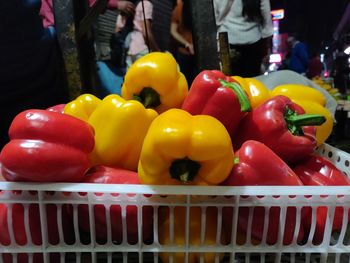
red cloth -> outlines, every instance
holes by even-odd
[[[44,27],[54,26],[55,23],[54,22],[53,7],[52,0],[42,0],[42,6],[41,4],[40,14],[43,19],[43,23]],[[118,0],[109,0],[108,4],[108,8],[113,9],[117,9],[117,6]],[[89,0],[89,5],[92,6],[96,1],[97,0]]]

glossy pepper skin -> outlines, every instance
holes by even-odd
[[[257,186],[261,185],[272,186],[299,186],[303,185],[299,178],[287,164],[282,160],[270,149],[262,143],[255,141],[247,141],[242,146],[235,154],[235,164],[230,175],[223,184],[227,186]],[[280,208],[272,207],[269,212],[269,220],[266,243],[270,244],[275,244],[278,240]],[[290,244],[293,239],[296,223],[296,207],[289,207],[287,210],[284,233],[283,244]],[[254,210],[252,225],[252,237],[258,240],[262,240],[265,214],[264,207],[255,207]],[[249,208],[243,207],[239,209],[238,224],[239,230],[246,234],[248,228]],[[224,225],[227,226],[226,232],[231,234],[232,222],[232,209],[226,208],[223,211]],[[301,225],[298,235],[298,241],[302,240],[304,232]]]
[[[2,150],[0,156],[0,160],[2,164],[1,170],[4,177],[10,181],[54,182],[78,182],[82,180],[86,171],[90,168],[90,164],[88,156],[93,149],[94,145],[94,132],[91,126],[84,122],[74,117],[59,113],[46,110],[27,110],[17,115],[14,119],[9,130],[9,135],[11,140]]]
[[[189,245],[199,245],[203,244],[208,245],[216,245],[217,220],[217,209],[212,207],[206,208],[205,213],[206,223],[205,230],[205,234],[201,243],[201,220],[202,212],[200,207],[193,207],[188,211],[190,212],[189,233]],[[170,233],[170,218],[169,211],[160,211],[159,220],[160,223],[159,228],[159,242],[163,245],[170,245],[172,244],[182,246],[186,244],[186,234],[185,230],[186,222],[186,207],[174,207],[174,220],[173,231],[174,235],[173,240],[171,240]],[[181,263],[185,263],[185,253],[181,252],[173,253],[173,262]],[[187,263],[200,263],[200,253],[190,253]],[[216,253],[204,253],[204,262],[210,263],[211,262],[215,262]],[[170,262],[169,257],[170,253],[159,253],[163,263]],[[223,242],[223,238],[222,234],[219,243]],[[223,258],[223,254],[219,254],[221,260]]]
[[[256,79],[252,78],[244,78],[237,76],[232,76],[231,78],[235,81],[237,81],[245,91],[248,95],[250,102],[252,108],[255,109],[256,108],[266,101],[271,98],[271,95],[269,89],[267,89],[263,83]]]
[[[296,166],[294,168],[295,173],[299,176],[304,185],[313,186],[346,186],[350,185],[350,180],[338,169],[329,161],[326,158],[319,156],[314,155],[304,160]],[[327,214],[327,207],[318,207],[316,215],[316,226],[315,233],[313,239],[313,244],[320,244],[324,237],[324,232],[326,223]],[[336,207],[333,221],[332,231],[340,231],[342,227],[343,213],[344,215],[343,208]],[[305,230],[310,231],[311,225],[312,212],[311,208],[303,208],[303,223]]]
[[[316,134],[317,146],[321,145],[322,144],[328,139],[331,134],[333,129],[334,121],[332,116],[328,109],[318,103],[312,101],[300,100],[294,100],[292,101],[302,107],[306,114],[318,114],[324,116],[326,120],[322,125],[316,127]]]
[[[259,141],[265,144],[270,148],[282,159],[289,164],[303,159],[313,153],[316,147],[316,127],[307,125],[320,125],[325,121],[325,117],[318,115],[305,115],[303,109],[288,98],[284,96],[276,96],[255,109],[244,118],[236,135],[234,143],[236,149],[240,147],[246,140],[254,140]]]
[[[84,121],[88,121],[88,120],[91,115],[95,110],[101,103],[102,101],[98,98],[95,96],[91,94],[82,94],[74,100],[65,105],[64,109],[64,113],[75,117]]]
[[[130,170],[137,171],[138,162],[144,138],[149,127],[158,114],[154,109],[147,109],[139,102],[135,100],[126,101],[121,97],[117,95],[110,95],[105,97],[89,118],[88,123],[95,129],[95,147],[90,157],[93,164],[110,166],[122,168]]]
[[[222,72],[215,70],[204,70],[194,80],[190,90],[181,108],[193,115],[209,115],[219,120],[226,128],[232,138],[233,138],[240,122],[247,112],[251,110],[249,99],[244,91],[237,82],[235,82],[229,77],[225,76]]]
[[[321,106],[325,106],[326,104],[326,99],[324,95],[319,91],[318,90],[304,85],[296,84],[286,84],[275,87],[271,92],[272,97],[273,96],[277,96],[282,95],[287,97],[294,101],[295,100],[301,101],[299,100],[314,102],[320,104]]]
[[[180,108],[188,92],[188,85],[184,75],[180,72],[176,61],[172,55],[168,53],[154,52],[146,55],[134,62],[127,72],[124,79],[124,83],[122,87],[122,97],[127,100],[135,99],[140,101],[145,107],[155,109],[159,114],[171,108]]]
[[[87,174],[83,183],[108,184],[140,184],[139,178],[136,172],[115,168],[103,166],[99,166],[91,169]],[[126,207],[125,215],[127,224],[125,241],[131,244],[134,244],[138,242],[138,209],[135,205]],[[122,210],[121,206],[116,204],[109,207],[109,213],[111,225],[111,236],[113,242],[121,243],[123,240],[123,228],[121,220],[122,216]],[[94,205],[94,216],[96,238],[99,240],[107,240],[106,209],[104,205]],[[142,210],[142,236],[144,242],[151,240],[153,236],[153,208],[150,206],[143,206]],[[79,227],[83,230],[88,233],[90,232],[89,213],[89,209],[87,205],[80,205],[78,208]]]
[[[64,107],[67,105],[65,104],[60,104],[52,106],[48,108],[47,109],[47,110],[61,113],[64,113]]]
[[[176,109],[171,109],[157,117],[152,124],[145,138],[140,158],[138,170],[141,182],[144,184],[159,185],[179,185],[183,184],[198,185],[215,185],[220,183],[226,179],[232,168],[233,164],[233,152],[230,137],[224,126],[216,119],[210,116],[204,115],[193,116],[184,110]]]

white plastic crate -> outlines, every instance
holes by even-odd
[[[65,262],[161,262],[159,255],[170,252],[184,253],[185,262],[190,262],[189,255],[199,253],[199,262],[204,262],[204,253],[217,253],[213,262],[350,262],[350,228],[347,229],[350,204],[350,186],[346,187],[230,187],[152,186],[130,185],[66,184],[25,184],[0,182],[0,205],[7,208],[7,214],[9,242],[1,242],[1,235],[5,235],[5,231],[0,232],[0,253],[6,254],[16,262],[20,252],[29,255],[28,262],[51,262]],[[159,211],[167,211],[170,215],[169,237],[171,241],[178,233],[174,233],[174,224],[178,223],[174,216],[174,207],[184,207],[186,211],[184,231],[185,241],[183,245],[163,244],[159,242]],[[350,155],[328,145],[323,145],[317,150],[320,154],[326,156],[340,169],[349,176]],[[264,207],[265,219],[263,229],[263,240],[258,244],[252,244],[251,237],[254,207]],[[316,209],[321,206],[326,207],[328,215],[322,243],[316,246],[312,241],[316,225]],[[312,207],[311,231],[302,244],[296,241],[301,223],[301,207]],[[192,218],[191,207],[201,207],[200,243],[193,246],[190,241],[190,222]],[[296,210],[296,223],[292,243],[283,245],[283,236],[288,207]],[[245,244],[237,243],[237,227],[239,208],[247,207],[249,213]],[[96,241],[95,217],[96,205],[104,207],[98,216],[105,215],[106,225],[106,241]],[[125,217],[130,208],[137,210],[137,242],[129,245],[127,238],[130,231],[135,230],[126,227],[133,223]],[[24,232],[27,239],[26,245],[16,236],[19,229],[17,221],[16,229],[12,228],[12,214],[13,210],[24,212],[23,222]],[[231,240],[221,240],[221,233],[227,234],[227,222],[223,224],[223,210],[229,208],[233,209]],[[341,232],[331,233],[334,212],[336,207],[340,207],[344,210]],[[279,224],[277,243],[272,245],[266,244],[269,220]],[[142,221],[151,222],[152,238],[143,242]],[[214,228],[216,232],[213,245],[204,244],[206,227]],[[208,207],[215,207],[216,225],[206,226]],[[122,230],[122,239],[116,242],[111,223],[119,225]],[[281,212],[277,218],[269,218],[270,207],[279,207]],[[42,240],[37,241],[37,236],[32,236],[34,224],[41,230]],[[117,220],[109,213],[118,207],[121,207],[121,217]],[[88,233],[79,228],[79,223],[87,222]],[[62,219],[72,222],[71,228],[67,231]],[[49,240],[48,231],[55,233],[56,241]],[[58,221],[58,225],[48,223],[48,217]],[[179,262],[169,253],[168,262]],[[0,257],[0,262],[10,262],[8,258]],[[40,253],[43,257],[42,261],[33,254]],[[84,204],[86,209],[83,214],[79,212]],[[75,237],[66,244],[70,235]],[[37,220],[28,218],[34,214]]]

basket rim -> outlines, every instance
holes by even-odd
[[[341,195],[350,196],[350,186],[192,186],[146,185],[122,184],[109,184],[69,183],[24,183],[0,182],[0,190],[11,191],[16,190],[21,191],[34,191],[43,192],[47,191],[60,192],[76,192],[99,193],[137,194],[170,195],[191,195],[214,196],[234,196],[249,195],[258,196],[256,195],[271,196],[310,195],[320,195],[337,196]]]

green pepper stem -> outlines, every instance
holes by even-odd
[[[236,95],[239,101],[241,108],[241,112],[246,112],[251,111],[251,105],[248,97],[245,92],[239,84],[235,82],[230,82],[220,79],[219,78],[219,83],[220,81],[221,85],[232,90]]]
[[[234,165],[236,165],[240,163],[240,161],[239,157],[235,157],[234,160]]]
[[[155,108],[161,104],[160,97],[159,93],[152,88],[148,87],[144,87],[138,95],[134,94],[134,99],[142,103],[145,107],[146,108]]]
[[[287,122],[294,125],[299,126],[319,126],[323,124],[326,120],[326,119],[323,115],[315,114],[301,114],[303,115],[299,115],[286,117]]]
[[[171,165],[169,170],[171,177],[172,178],[178,180],[183,183],[186,184],[192,181],[193,181],[194,177],[198,174],[200,168],[200,164],[198,162],[185,158],[183,159],[178,159],[173,161]]]
[[[293,135],[298,135],[296,136],[304,135],[302,128],[304,126],[319,126],[323,124],[326,120],[326,119],[323,115],[315,114],[305,114],[297,115],[297,113],[293,110],[289,108],[287,108],[284,117],[288,128]]]

